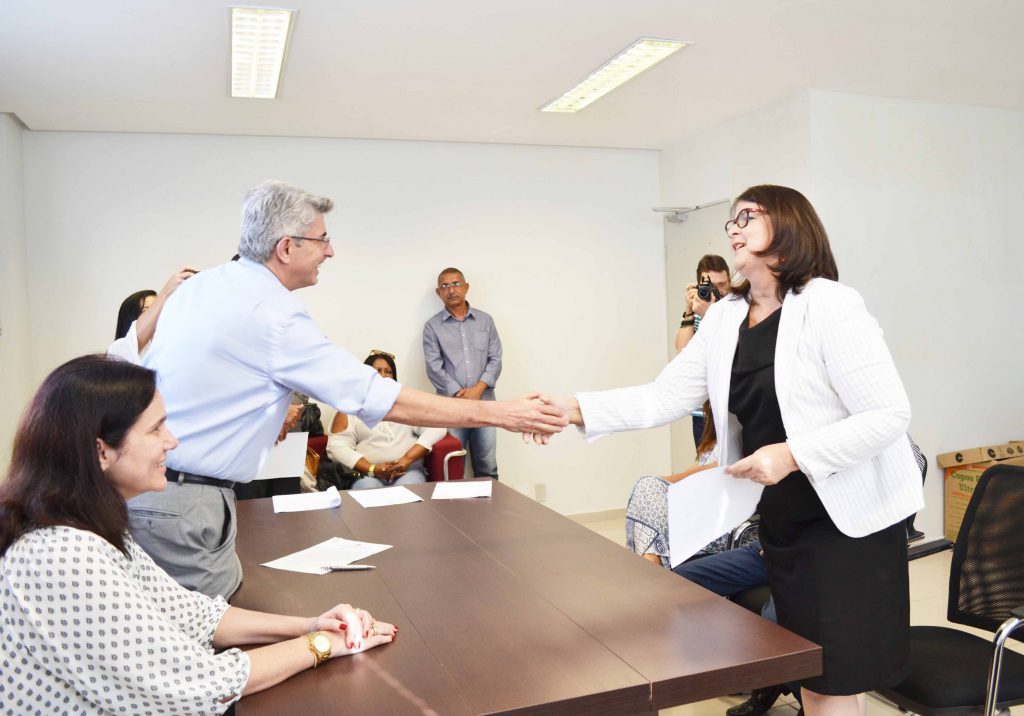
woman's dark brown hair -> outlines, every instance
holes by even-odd
[[[744,201],[755,203],[767,213],[767,219],[772,230],[771,245],[764,251],[756,255],[776,258],[770,269],[778,282],[777,295],[781,302],[790,290],[798,294],[811,278],[838,280],[838,272],[826,232],[814,208],[803,194],[791,188],[774,185],[759,185],[748,189],[738,196],[732,207],[734,216],[737,202]],[[748,299],[749,284],[744,282],[734,291]]]
[[[393,380],[397,381],[397,368],[393,357],[383,352],[379,352],[375,353],[371,353],[364,361],[365,365],[372,367],[377,360],[384,360],[391,368]]]
[[[709,401],[705,401],[702,407],[704,416],[704,426],[699,443],[696,447],[697,458],[699,459],[701,455],[713,450],[717,443],[717,438],[711,406]]]
[[[155,372],[121,360],[94,355],[74,359],[57,368],[45,379],[26,410],[15,437],[7,480],[0,487],[0,556],[18,539],[32,529],[62,525],[90,531],[105,539],[127,555],[124,536],[128,526],[128,515],[124,500],[101,470],[97,449],[97,437],[116,448],[121,445],[128,431],[156,396]]]

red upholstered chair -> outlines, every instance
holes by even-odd
[[[424,459],[425,468],[429,481],[439,481],[462,480],[464,473],[464,459],[467,453],[463,448],[459,440],[450,434],[435,443],[431,451]]]
[[[326,456],[326,450],[328,439],[328,435],[324,435],[320,436],[310,436],[308,439],[307,447],[312,449],[322,458]]]

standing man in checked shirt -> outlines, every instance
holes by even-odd
[[[436,293],[446,307],[426,322],[423,331],[423,349],[427,373],[438,394],[469,400],[495,400],[494,388],[502,367],[502,346],[493,320],[489,314],[470,306],[466,299],[470,287],[461,270],[449,266],[438,275]],[[498,478],[496,458],[496,430],[491,427],[451,428],[451,432],[469,452],[475,476]]]

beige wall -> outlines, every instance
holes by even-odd
[[[124,296],[143,287],[159,288],[174,268],[188,262],[201,268],[226,261],[236,249],[240,198],[246,189],[270,177],[286,180],[335,199],[338,206],[327,222],[338,254],[321,269],[320,284],[299,294],[326,335],[362,358],[372,347],[396,353],[402,382],[426,389],[420,339],[423,322],[441,307],[432,291],[438,270],[452,263],[464,269],[471,284],[470,302],[493,314],[504,344],[504,370],[497,388],[507,398],[536,388],[559,393],[621,385],[653,376],[664,363],[663,248],[660,221],[650,208],[658,203],[657,152],[640,151],[349,140],[26,132],[24,138],[29,292],[32,304],[32,382],[74,354],[104,349],[112,336],[117,308]],[[623,508],[630,486],[639,474],[665,472],[669,466],[667,430],[619,436],[588,446],[572,431],[545,448],[523,445],[516,435],[499,436],[499,467],[504,479],[532,496],[535,483],[545,483],[549,505],[566,513]]]
[[[0,114],[0,481],[6,476],[11,444],[20,414],[29,393],[29,335],[23,204],[22,151],[23,126],[10,114]]]
[[[1024,283],[1020,279],[1024,256],[1016,210],[1024,180],[1024,112],[810,91],[776,104],[664,150],[661,159],[663,203],[694,204],[735,195],[754,183],[781,183],[801,189],[815,205],[829,233],[842,281],[858,289],[882,326],[908,392],[914,413],[910,431],[930,460],[925,509],[916,524],[931,537],[941,537],[942,478],[933,456],[945,451],[1018,439],[1024,422],[1024,375],[1016,364],[1024,344],[1019,315],[1024,299]]]

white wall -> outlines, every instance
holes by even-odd
[[[878,98],[812,91],[740,118],[663,151],[661,160],[662,200],[668,204],[695,204],[735,195],[751,184],[780,183],[800,189],[811,199],[827,227],[843,281],[860,290],[883,329],[910,396],[914,415],[910,431],[930,460],[925,509],[916,523],[931,537],[941,537],[942,483],[934,455],[956,449],[1024,438],[1024,380],[1016,358],[1024,347],[1019,315],[1024,291],[1020,277],[1024,256],[1016,213],[1024,172],[1024,112]]]
[[[29,395],[29,336],[27,294],[25,268],[25,247],[22,180],[22,144],[23,128],[19,121],[9,114],[0,114],[0,481],[6,476],[11,444],[20,414]]]
[[[768,183],[808,188],[809,116],[809,96],[805,92],[731,121],[664,149],[661,153],[660,168],[662,200],[667,206],[696,206],[732,197],[751,185]],[[723,230],[720,236],[720,254],[730,261],[728,242]]]
[[[1024,246],[1021,241],[1020,194],[1024,181],[1024,112],[818,92],[811,93],[811,163],[816,205],[828,228],[843,281],[860,289],[881,324],[908,391],[914,413],[910,431],[930,460],[925,511],[917,521],[931,537],[941,536],[942,506],[941,474],[933,456],[966,447],[1001,443],[1024,437],[1024,374],[1019,367],[1024,341],[1020,315],[1024,300]]]
[[[642,151],[348,140],[24,132],[25,191],[34,383],[61,361],[80,353],[104,349],[112,337],[117,307],[127,294],[144,287],[159,288],[173,269],[186,262],[202,268],[226,261],[236,250],[240,199],[246,189],[268,178],[280,178],[336,200],[337,207],[327,221],[337,254],[321,271],[320,284],[299,294],[329,338],[361,357],[374,347],[397,353],[401,382],[427,389],[420,346],[421,324],[441,306],[432,292],[437,272],[451,263],[464,269],[471,284],[470,302],[494,314],[505,347],[499,396],[511,397],[537,388],[557,393],[622,385],[654,375],[663,363],[664,323],[663,248],[660,221],[649,209],[658,203],[657,153]],[[613,437],[587,447],[575,433],[562,436],[546,448],[522,445],[516,435],[499,437],[499,466],[504,480],[532,494],[533,483],[546,483],[549,506],[570,513],[622,508],[633,480],[643,472],[664,472],[668,466],[667,430]]]

